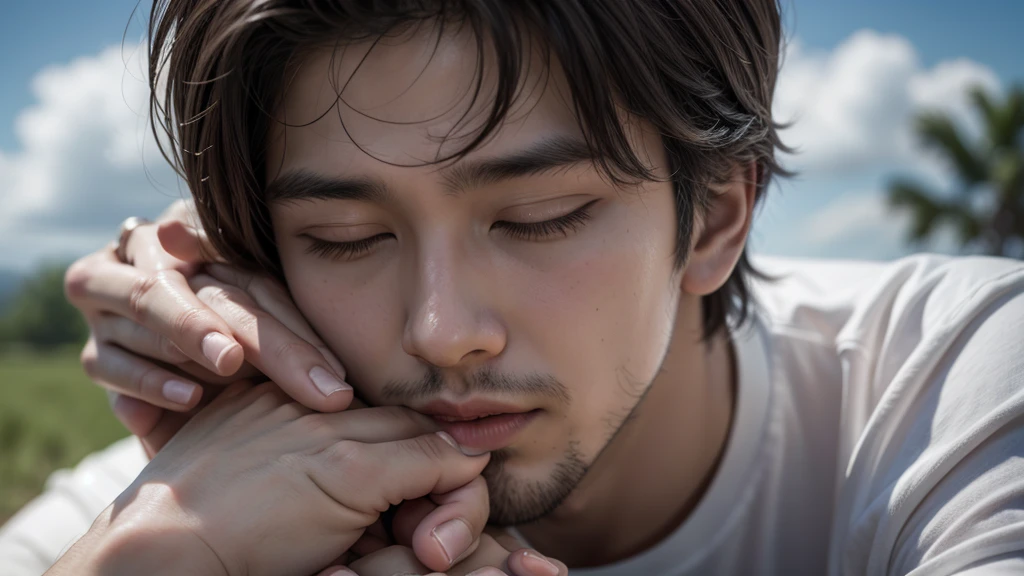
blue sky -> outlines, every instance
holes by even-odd
[[[788,57],[780,84],[779,105],[807,120],[792,136],[809,153],[792,161],[804,174],[772,190],[754,232],[753,244],[759,251],[804,256],[891,258],[908,252],[895,228],[902,222],[885,213],[879,195],[893,174],[913,175],[944,189],[952,184],[942,166],[902,141],[907,136],[888,127],[908,121],[908,114],[888,116],[887,102],[872,95],[872,89],[902,95],[908,105],[948,106],[951,112],[963,116],[964,102],[958,103],[954,88],[976,81],[998,90],[1024,81],[1021,29],[1024,18],[1024,2],[1013,0],[848,1],[826,0],[787,0],[783,2],[787,30],[797,48]],[[75,256],[111,234],[117,222],[130,213],[152,212],[175,195],[166,185],[159,193],[144,189],[151,174],[126,172],[123,150],[114,162],[116,178],[94,168],[111,156],[35,159],[32,155],[62,142],[55,135],[27,138],[16,130],[17,123],[46,126],[45,113],[63,104],[70,115],[67,101],[79,87],[71,79],[91,78],[91,71],[101,69],[103,48],[119,45],[126,30],[129,47],[141,39],[149,4],[142,0],[135,22],[129,25],[134,0],[52,0],[48,2],[10,2],[0,9],[0,153],[0,202],[25,211],[15,220],[0,219],[0,268],[29,268],[40,259]],[[23,166],[56,166],[61,169],[70,166],[57,182],[48,184],[48,199],[32,198],[32,173]],[[80,148],[103,131],[91,123],[76,141]],[[66,197],[92,195],[94,187],[112,189],[94,203]],[[40,233],[37,250],[16,249],[33,231]],[[843,113],[870,115],[837,125],[827,123]],[[953,248],[947,237],[926,248],[947,251]],[[162,167],[150,157],[145,168],[159,177]],[[821,88],[819,101],[804,96],[807,87]],[[67,207],[65,215],[46,202]],[[32,230],[13,233],[31,224]]]

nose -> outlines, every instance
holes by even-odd
[[[482,283],[482,276],[474,274],[474,266],[462,259],[454,257],[436,257],[423,262],[412,285],[412,292],[403,339],[403,347],[405,352],[439,368],[452,368],[481,363],[500,354],[505,347],[507,338],[505,329],[489,300],[494,296]]]

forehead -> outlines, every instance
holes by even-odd
[[[498,81],[486,49],[481,53],[471,30],[448,31],[439,36],[435,27],[424,25],[401,34],[371,41],[312,49],[299,58],[285,83],[281,102],[271,126],[268,181],[280,170],[304,169],[318,172],[343,173],[379,171],[399,166],[418,166],[461,150],[477,136],[494,103]],[[568,88],[556,62],[545,62],[539,50],[525,55],[516,97],[500,128],[468,157],[501,155],[547,138],[582,135],[571,106]]]

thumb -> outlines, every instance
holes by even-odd
[[[397,542],[412,547],[419,561],[432,569],[442,571],[446,570],[474,552],[479,544],[479,538],[486,525],[489,514],[489,495],[484,477],[478,476],[467,484],[444,494],[434,494],[429,497],[404,502],[396,513],[393,524],[393,531]]]
[[[159,239],[165,251],[172,256],[190,264],[202,264],[224,261],[213,245],[205,231],[200,228],[195,228],[179,220],[167,220],[159,223],[157,233]]]

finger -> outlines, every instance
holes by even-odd
[[[487,566],[474,570],[465,576],[506,576],[506,572],[494,567]],[[453,572],[450,576],[458,576],[459,572]]]
[[[132,434],[141,438],[151,432],[159,421],[164,410],[157,406],[116,392],[108,389],[108,399],[115,416],[126,428]]]
[[[398,542],[390,542],[391,538],[384,526],[384,520],[383,522],[384,514],[378,520],[365,529],[364,535],[370,535],[388,543],[385,545],[391,545]]]
[[[132,268],[118,260],[115,252],[116,247],[112,244],[104,247],[77,260],[70,265],[65,273],[64,284],[66,298],[76,307],[84,311],[94,309],[88,283],[95,277],[102,276],[117,268]]]
[[[232,335],[241,344],[246,359],[277,384],[299,403],[322,412],[333,412],[345,409],[351,401],[353,394],[351,386],[344,382],[316,348],[290,330],[274,317],[255,303],[251,297],[240,288],[219,281],[203,273],[193,278],[190,283],[198,298],[233,327]]]
[[[528,543],[513,535],[505,528],[492,525],[487,525],[484,529],[484,533],[492,538],[510,552],[528,547]]]
[[[314,429],[326,430],[334,438],[366,443],[381,443],[410,439],[436,431],[440,428],[432,419],[402,406],[385,406],[346,411],[344,415],[325,413],[312,413],[303,417],[304,422],[299,423]]]
[[[93,271],[70,271],[66,282],[69,294],[74,294],[80,308],[89,308],[125,317],[140,323],[150,330],[169,339],[190,358],[222,376],[236,373],[244,360],[242,347],[229,336],[231,332],[226,322],[198,299],[182,274],[173,270],[144,273],[130,266],[107,263]]]
[[[360,576],[393,576],[403,574],[425,574],[431,570],[418,562],[415,555],[411,549],[405,546],[393,545],[374,552],[350,563],[349,567]]]
[[[446,576],[459,576],[502,575],[506,574],[506,561],[510,553],[488,535],[484,534],[480,539],[479,545],[474,553],[445,572]]]
[[[223,262],[224,260],[213,245],[203,228],[194,227],[185,222],[178,220],[167,220],[159,223],[156,229],[156,235],[163,250],[171,256],[183,262],[196,263],[202,263]]]
[[[192,361],[187,362],[175,365],[174,369],[192,377],[193,380],[203,383],[204,385],[225,386],[230,384],[240,379],[258,379],[263,374],[257,368],[246,362],[234,373],[228,376],[223,376],[215,373],[206,368],[202,365]]]
[[[245,404],[238,402],[232,403],[231,400],[254,388],[251,382],[247,380],[241,380],[224,388],[216,398],[207,399],[194,409],[186,413],[181,413],[165,411],[162,415],[160,420],[151,432],[142,438],[142,442],[147,451],[151,456],[164,447],[177,433],[182,427],[195,418],[204,416],[223,419],[225,414],[236,412],[244,408]]]
[[[439,506],[427,497],[402,502],[396,510],[392,524],[392,531],[396,543],[412,548],[413,543],[413,535],[420,522]]]
[[[318,573],[317,576],[359,576],[357,573],[344,566],[331,566]]]
[[[279,321],[295,334],[315,347],[341,378],[345,377],[345,370],[337,358],[322,341],[297,308],[286,288],[269,277],[255,275],[232,267],[214,264],[207,267],[209,274],[222,282],[236,286],[245,291],[256,303],[261,308]]]
[[[385,539],[365,532],[352,546],[350,550],[361,557],[366,556],[394,544]]]
[[[125,254],[127,262],[132,266],[144,272],[153,272],[163,270],[174,270],[186,275],[191,275],[197,272],[203,262],[178,257],[168,252],[161,243],[158,233],[159,225],[155,223],[146,223],[135,228],[131,233],[125,247]]]
[[[483,477],[478,476],[470,482],[448,493],[431,495],[431,500],[437,505],[417,522],[412,537],[412,547],[420,561],[433,569],[441,571],[448,569],[474,552],[479,544],[479,537],[487,523],[489,512],[489,497],[486,483]],[[422,512],[425,508],[420,508],[417,512]]]
[[[174,411],[186,411],[196,406],[202,395],[202,389],[199,385],[173,373],[151,362],[112,345],[100,342],[91,337],[82,351],[81,361],[86,374],[98,384],[122,394]]]
[[[344,440],[333,443],[330,447],[310,456],[310,468],[307,472],[313,481],[330,496],[348,509],[376,516],[387,510],[391,504],[422,497],[431,494],[444,494],[466,484],[479,475],[488,461],[490,454],[470,457],[459,451],[457,443],[444,431],[391,442],[367,443]],[[329,415],[340,421],[351,413]]]
[[[190,421],[194,414],[163,411],[158,422],[148,434],[140,437],[142,444],[150,458],[151,458],[165,446],[181,429],[186,424]]]
[[[125,317],[105,313],[97,316],[91,324],[96,339],[102,342],[110,343],[137,354],[151,359],[173,364],[185,363],[190,359],[169,339]]]
[[[523,548],[511,553],[507,560],[507,567],[513,576],[568,576],[568,570],[565,564],[557,560],[544,556],[535,550]]]

